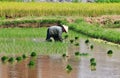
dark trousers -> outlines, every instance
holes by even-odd
[[[49,32],[49,28],[47,31],[47,33],[46,40],[49,41],[51,41],[50,37],[51,39],[51,37],[56,41],[61,41],[61,40],[58,35],[59,34],[52,34],[52,36]]]

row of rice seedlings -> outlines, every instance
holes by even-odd
[[[37,57],[37,53],[36,52],[32,52],[30,55],[32,58],[32,60],[29,61],[28,66],[30,67],[34,67],[35,65],[35,60],[34,62],[33,58],[36,58]]]
[[[74,37],[74,39],[70,39],[69,36],[70,35],[64,35],[65,42],[66,41],[68,41],[68,44],[70,42],[69,46],[70,45],[74,43],[74,46],[79,46],[78,40],[79,42],[79,37],[77,36]],[[65,68],[66,72],[69,73],[73,70],[73,67],[69,64],[67,64]],[[69,57],[69,55],[67,53],[65,53],[61,55],[63,56],[61,57],[67,58],[65,57]]]
[[[15,61],[20,62],[22,60],[26,59],[28,57],[24,54],[21,56],[13,57],[3,56],[1,57],[1,61],[4,63],[9,62],[10,63],[14,63]]]
[[[55,42],[51,43],[45,42],[45,39],[47,28],[9,28],[7,29],[6,27],[5,29],[1,29],[0,34],[0,48],[1,46],[0,52],[3,52],[9,55],[10,54],[19,54],[24,53],[29,54],[30,50],[31,51],[39,52],[39,54],[47,54],[60,53],[60,54],[65,51],[66,51],[67,45],[69,44],[63,43],[58,43],[60,42],[54,43]],[[77,34],[75,33],[74,33],[71,31],[69,31],[70,36],[69,34],[70,39],[72,37],[74,37],[72,36]]]
[[[80,33],[82,33],[91,37],[98,38],[96,39],[101,39],[116,43],[120,44],[120,33],[117,31],[104,29],[104,28],[99,27],[88,24],[80,20],[77,20],[77,23],[70,24],[67,26],[70,26],[73,31]]]
[[[59,43],[61,42],[54,43],[50,43],[43,41],[34,42],[34,41],[28,38],[26,39],[15,39],[15,42],[14,43],[10,41],[12,40],[8,39],[6,41],[2,40],[4,41],[1,41],[0,45],[1,47],[0,52],[4,52],[4,54],[8,54],[9,55],[13,54],[14,55],[24,53],[29,54],[30,51],[34,51],[38,53],[36,54],[59,54],[60,52],[60,54],[65,51],[66,51],[67,47],[67,44],[65,43]]]
[[[48,2],[40,3],[22,3],[18,2],[20,3],[14,2],[0,2],[0,16],[11,17],[15,17],[30,16],[54,16],[52,15],[57,16],[92,16],[105,15],[106,13],[110,15],[113,14],[118,14],[120,13],[119,9],[120,7],[119,3],[108,3],[110,4],[104,3],[99,4],[95,3],[88,4],[82,3],[46,3]],[[111,7],[112,5],[112,9]]]
[[[90,63],[91,71],[95,71],[96,69],[96,59],[95,58],[91,58],[90,61]]]
[[[24,60],[29,57],[24,54],[21,56],[13,57],[3,56],[1,57],[1,61],[4,63],[8,62],[12,64],[16,62],[16,61],[19,62]],[[29,67],[31,67],[35,66],[35,61],[34,60],[30,60],[28,64]],[[35,58],[37,56],[36,52],[33,52],[30,54],[31,58]]]
[[[88,53],[81,53],[78,51],[79,52],[75,52],[75,56],[88,56],[90,54]]]

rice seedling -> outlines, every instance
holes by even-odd
[[[70,73],[73,69],[71,65],[69,63],[66,67],[67,74],[68,73]]]
[[[1,59],[2,62],[4,63],[8,61],[8,57],[6,56],[2,56]]]
[[[78,46],[79,46],[79,43],[76,43],[73,45]]]
[[[89,43],[89,39],[88,39],[84,41],[86,42],[84,43]]]
[[[108,54],[113,54],[113,51],[112,50],[108,50],[107,53]]]
[[[65,53],[61,55],[63,56],[61,57],[66,57],[66,53]]]
[[[71,38],[70,43],[73,43],[75,41],[72,39]]]
[[[9,63],[14,63],[15,61],[14,57],[10,57],[8,60]]]
[[[80,38],[77,36],[76,35],[75,40],[78,40]]]
[[[91,58],[90,61],[90,66],[92,71],[95,71],[96,69],[96,62],[95,58]]]
[[[92,63],[96,62],[95,58],[91,58],[90,61],[90,63]]]
[[[31,67],[35,66],[35,62],[31,60],[28,64],[29,67]]]
[[[80,54],[80,52],[75,52],[75,56],[79,56]]]
[[[27,57],[24,53],[22,56],[23,59],[26,59]]]
[[[65,34],[64,39],[66,39],[70,36],[66,35]]]
[[[93,49],[95,47],[92,45],[90,45],[90,48]]]
[[[23,57],[19,56],[17,57],[16,58],[17,62],[19,62],[23,59],[21,58]]]
[[[96,66],[96,62],[92,62],[91,65],[92,66]]]
[[[30,56],[32,57],[36,57],[37,56],[36,52],[32,52]]]
[[[90,54],[86,53],[80,53],[80,56],[88,56]]]

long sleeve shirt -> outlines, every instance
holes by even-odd
[[[62,38],[62,34],[63,30],[62,32],[62,27],[58,26],[52,26],[47,29],[49,30],[47,34],[51,37],[53,37],[57,42],[57,40],[62,41],[63,39]]]

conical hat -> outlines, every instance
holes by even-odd
[[[67,31],[68,33],[68,26],[64,25],[62,25],[66,33]]]

